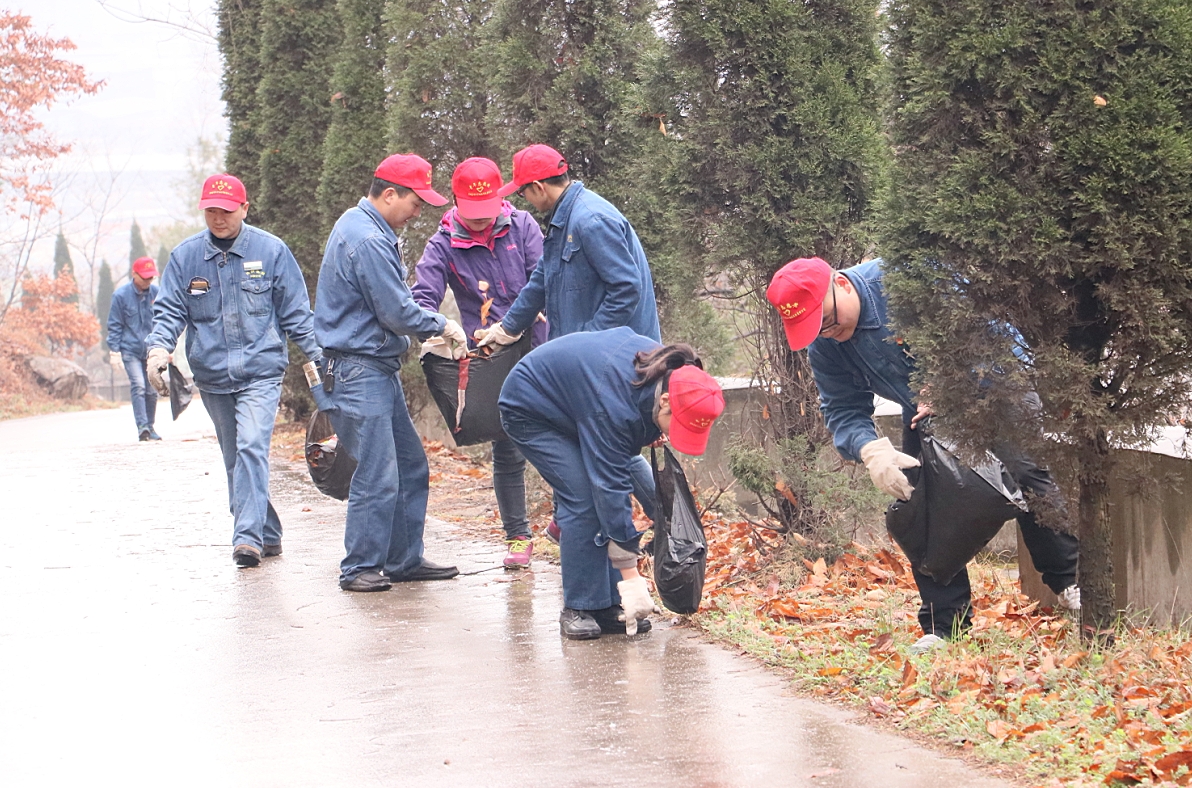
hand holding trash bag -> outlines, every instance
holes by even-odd
[[[909,500],[914,490],[913,486],[902,471],[907,468],[920,467],[920,460],[896,450],[888,438],[880,438],[864,445],[860,450],[860,455],[875,485],[882,491],[899,500]]]
[[[155,347],[149,350],[147,361],[147,370],[149,382],[161,397],[169,397],[169,386],[163,378],[163,373],[168,367],[170,363],[170,353],[161,347]]]
[[[637,634],[638,620],[647,618],[649,614],[660,612],[649,592],[647,582],[644,577],[639,575],[619,581],[617,587],[624,613],[618,616],[618,620],[624,621],[627,635],[633,635]]]
[[[426,340],[421,343],[420,359],[428,354],[431,354],[447,360],[457,360],[448,341],[442,336],[435,336]]]
[[[511,344],[519,340],[522,334],[513,335],[507,334],[499,320],[487,329],[480,329],[475,332],[478,347],[483,347],[494,344],[503,346]]]
[[[468,341],[467,336],[460,325],[455,320],[447,319],[444,330],[440,337],[450,347],[451,357],[456,360],[460,359],[467,355],[468,351]]]

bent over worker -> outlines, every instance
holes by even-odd
[[[725,408],[722,391],[687,344],[664,346],[625,327],[602,331],[577,333],[549,342],[527,355],[511,372],[502,389],[499,404],[503,429],[553,489],[559,523],[564,607],[560,617],[561,634],[568,639],[596,639],[603,633],[641,633],[651,628],[647,616],[655,609],[646,584],[637,570],[641,534],[634,526],[629,496],[633,486],[629,465],[642,448],[667,435],[676,451],[697,456],[705,451],[711,426]]]
[[[443,335],[456,358],[466,353],[467,341],[459,324],[418,305],[412,298],[395,231],[420,214],[423,202],[442,207],[447,201],[432,189],[431,165],[417,155],[388,156],[377,168],[367,195],[338,219],[328,239],[317,288],[315,328],[327,356],[323,385],[330,406],[329,415],[344,450],[358,461],[351,483],[345,523],[345,556],[341,563],[340,585],[345,591],[386,591],[393,582],[450,579],[458,574],[456,567],[436,564],[423,558],[423,537],[429,489],[429,461],[408,412],[399,375],[401,358],[410,345],[410,335],[423,340]]]
[[[288,358],[286,336],[313,362],[321,358],[321,350],[315,340],[309,298],[300,269],[290,250],[279,238],[244,222],[249,205],[243,183],[229,174],[219,174],[205,180],[200,203],[208,229],[183,241],[172,251],[155,305],[154,329],[146,341],[150,381],[163,397],[169,394],[162,376],[183,329],[187,329],[186,351],[204,407],[212,417],[227,473],[231,508],[234,518],[233,559],[240,567],[256,566],[262,557],[281,554],[282,525],[268,495],[270,444]]]
[[[837,272],[819,257],[794,260],[775,273],[766,296],[782,316],[789,344],[794,351],[806,348],[821,400],[821,409],[838,451],[845,459],[863,462],[876,486],[891,496],[906,501],[914,490],[902,469],[919,466],[919,423],[931,410],[924,404],[917,405],[909,384],[916,364],[906,345],[896,341],[888,323],[888,302],[882,286],[882,261],[877,259]],[[1039,513],[1027,511],[1017,518],[1024,541],[1045,583],[1058,594],[1061,606],[1079,610],[1080,596],[1076,582],[1078,539],[1039,522]],[[947,638],[956,637],[970,626],[971,587],[966,569],[946,585],[911,567],[923,602],[918,617],[924,635],[911,649],[923,652]],[[1038,466],[1013,445],[991,447],[1019,486],[1035,494],[1027,500],[1047,500],[1049,512],[1063,511],[1062,496],[1047,470]],[[902,451],[896,450],[888,438],[878,438],[873,419],[875,393],[899,404],[903,410]]]

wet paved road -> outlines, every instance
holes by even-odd
[[[342,545],[342,504],[319,496],[300,472],[274,470],[274,501],[285,525],[284,555],[250,571],[230,564],[231,528],[222,466],[207,416],[198,402],[178,423],[160,425],[162,444],[135,444],[128,408],[0,422],[0,441],[6,455],[0,490],[6,508],[0,545],[0,783],[10,787],[118,782],[130,786],[685,786],[868,786],[922,788],[1006,785],[952,761],[852,722],[848,713],[785,695],[780,679],[680,628],[657,627],[648,635],[574,644],[558,636],[559,581],[551,567],[520,576],[488,571],[502,556],[499,544],[474,542],[440,522],[430,526],[428,558],[456,561],[469,576],[360,596],[339,591],[335,582]]]

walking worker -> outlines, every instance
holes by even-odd
[[[269,497],[269,450],[281,393],[281,382],[289,361],[286,336],[313,362],[322,356],[315,339],[308,293],[296,259],[282,240],[245,222],[249,204],[243,183],[233,175],[219,174],[205,179],[199,204],[208,229],[181,242],[171,253],[155,306],[153,331],[147,340],[149,380],[162,396],[169,396],[163,375],[183,328],[187,331],[186,352],[204,406],[212,418],[227,473],[230,503],[234,519],[233,562],[242,567],[257,566],[263,556],[281,555],[282,525]]]
[[[133,413],[140,441],[161,440],[154,428],[158,394],[148,383],[146,339],[153,327],[153,305],[160,287],[152,282],[158,275],[154,259],[142,256],[133,262],[131,280],[113,293],[108,321],[108,342],[111,365],[118,371],[123,371],[128,375]]]
[[[808,357],[820,395],[821,408],[838,452],[846,459],[863,462],[878,488],[901,501],[909,499],[913,489],[902,469],[919,466],[919,423],[932,412],[926,403],[917,404],[909,386],[916,362],[903,342],[897,341],[888,324],[888,302],[882,286],[882,261],[877,259],[837,272],[819,257],[793,260],[775,274],[766,295],[782,317],[788,341],[793,351],[808,347]],[[1076,583],[1078,539],[1039,522],[1038,513],[1027,511],[1017,518],[1022,537],[1044,581],[1058,594],[1061,606],[1077,611],[1081,598]],[[960,634],[970,626],[971,589],[967,570],[962,570],[947,586],[911,567],[923,602],[918,615],[924,635],[911,649],[922,652]],[[1063,512],[1062,496],[1047,470],[1038,466],[1013,446],[994,446],[993,450],[1019,486],[1029,493],[1027,501],[1046,499],[1052,512]],[[888,438],[878,438],[873,419],[875,393],[903,406],[902,451],[896,450]]]
[[[469,337],[501,319],[532,275],[542,254],[542,234],[536,221],[526,212],[514,208],[497,193],[504,183],[498,165],[487,158],[473,157],[459,164],[452,175],[454,207],[443,215],[438,231],[430,238],[415,269],[416,282],[412,291],[415,302],[428,311],[438,311],[449,286],[459,309],[465,334]],[[508,545],[504,566],[513,570],[530,566],[533,546],[527,513],[524,476],[525,459],[508,438],[492,442],[493,486]],[[432,339],[424,343],[424,351],[452,357],[445,341]],[[533,322],[532,348],[546,341],[547,325],[541,321]]]
[[[429,490],[429,468],[426,455],[408,411],[399,375],[401,357],[410,346],[410,335],[425,340],[442,335],[456,359],[467,353],[467,338],[458,324],[417,304],[412,298],[396,232],[420,214],[423,201],[437,207],[448,201],[432,189],[432,166],[418,155],[391,155],[377,166],[368,194],[338,219],[328,239],[317,288],[314,328],[328,358],[323,383],[330,407],[329,416],[343,447],[358,463],[350,486],[345,528],[345,556],[341,563],[340,587],[350,591],[384,591],[394,582],[450,579],[458,574],[457,567],[434,564],[423,557],[423,536]]]
[[[654,605],[644,578],[637,571],[641,535],[634,526],[629,495],[633,487],[629,465],[642,449],[666,435],[677,452],[698,456],[705,451],[711,426],[725,408],[722,391],[687,344],[664,346],[625,327],[601,331],[575,333],[544,344],[521,360],[506,379],[499,401],[503,430],[552,487],[561,534],[561,560],[564,606],[560,618],[561,635],[570,639],[595,639],[606,633],[648,632]]]

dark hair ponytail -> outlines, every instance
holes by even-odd
[[[703,370],[702,362],[692,347],[684,342],[658,348],[652,351],[640,351],[635,355],[634,364],[639,379],[633,384],[639,388],[663,380],[664,391],[669,377],[669,373],[686,365],[694,365]]]

